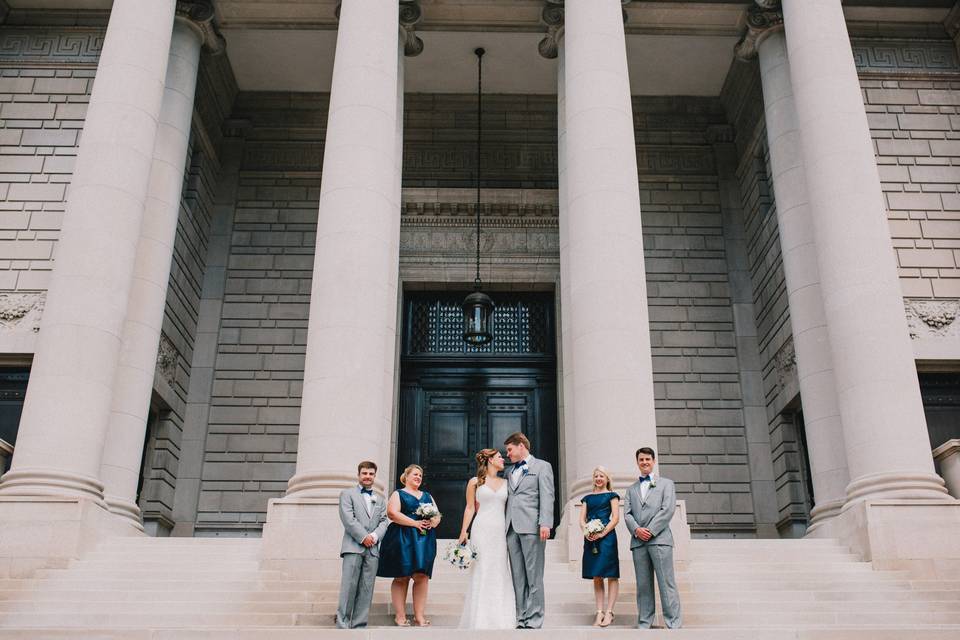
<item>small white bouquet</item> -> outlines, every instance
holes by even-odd
[[[593,519],[586,523],[584,530],[586,535],[596,535],[602,533],[605,528],[605,524],[598,519]],[[594,555],[599,553],[595,540],[591,550]]]
[[[468,541],[462,545],[455,541],[451,541],[446,547],[444,552],[443,559],[458,569],[463,570],[469,570],[473,563],[478,557],[478,551],[472,542]]]
[[[433,520],[441,518],[441,514],[434,503],[424,503],[418,507],[415,513],[421,520]],[[419,529],[420,535],[426,535],[426,531]]]

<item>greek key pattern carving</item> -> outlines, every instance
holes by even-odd
[[[45,293],[5,293],[0,295],[0,329],[11,332],[35,332],[39,331],[40,320],[45,302]]]
[[[960,300],[927,300],[907,299],[904,301],[907,320],[911,338],[916,339],[933,337],[937,338],[950,337],[960,337],[960,323],[955,322],[960,313]]]
[[[41,63],[64,62],[83,64],[96,64],[103,46],[103,30],[59,30],[55,32],[44,29],[19,28],[14,30],[5,30],[0,36],[0,64],[8,62],[37,62]]]
[[[869,72],[907,73],[911,72],[934,73],[955,73],[960,71],[960,67],[955,46],[952,41],[880,40],[854,39],[852,45],[854,58],[858,71]]]

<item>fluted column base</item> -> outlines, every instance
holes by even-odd
[[[911,473],[886,472],[866,475],[851,482],[846,488],[846,501],[845,510],[849,505],[866,500],[880,500],[891,499],[914,500],[929,500],[938,501],[950,498],[942,478],[933,473]]]
[[[90,501],[105,509],[104,486],[98,479],[85,475],[51,469],[27,467],[14,469],[4,474],[0,488],[0,498],[11,496],[48,496],[62,498],[71,498]]]
[[[144,532],[141,510],[138,505],[134,503],[119,497],[107,495],[105,501],[108,509],[113,518],[117,520],[117,524],[129,526],[140,532]]]
[[[844,500],[836,500],[815,505],[810,514],[811,519],[806,532],[806,536],[813,537],[818,537],[815,532],[826,525],[840,513],[844,504]]]

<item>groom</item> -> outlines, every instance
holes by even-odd
[[[516,601],[517,627],[522,629],[542,627],[544,618],[544,598],[543,583],[545,548],[553,524],[554,486],[553,470],[550,463],[534,458],[529,452],[530,442],[523,433],[515,432],[505,440],[507,456],[513,464],[506,472],[508,487],[508,497],[506,509],[506,538]]]

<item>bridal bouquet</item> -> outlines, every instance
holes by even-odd
[[[603,532],[605,528],[605,524],[598,519],[593,519],[586,523],[584,530],[586,535],[595,535]],[[592,554],[598,554],[598,549],[595,543],[592,546]]]
[[[473,562],[478,558],[478,553],[473,543],[469,541],[463,545],[458,544],[457,541],[451,541],[445,549],[443,559],[451,564],[455,567],[461,570],[467,570],[471,567]]]
[[[415,513],[420,519],[429,520],[440,518],[441,514],[437,508],[433,503],[420,504]],[[419,531],[421,535],[426,535],[426,531],[420,530]]]

